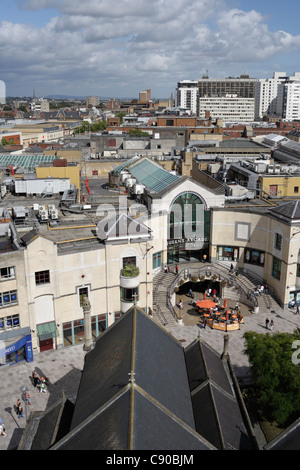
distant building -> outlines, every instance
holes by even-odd
[[[190,80],[184,80],[179,82],[178,82],[176,91],[175,102],[176,106],[190,111],[194,114],[198,115],[198,95],[199,97],[198,88],[198,82]]]
[[[87,107],[92,106],[98,106],[100,102],[99,97],[97,96],[88,96],[90,97],[86,97],[86,105]]]
[[[252,122],[255,118],[255,98],[238,97],[237,95],[227,95],[220,97],[216,97],[212,96],[199,98],[199,117],[203,119],[209,110],[212,119],[221,119],[225,122],[226,121],[235,122],[239,121],[246,122]]]
[[[142,102],[147,102],[151,101],[151,89],[147,89],[147,90],[140,91],[139,94],[139,101]]]

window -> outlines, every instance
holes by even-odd
[[[0,294],[0,308],[2,307],[6,307],[12,305],[17,304],[18,301],[17,296],[17,291],[15,290],[11,290],[13,291],[9,291],[1,293]]]
[[[153,254],[153,269],[155,269],[161,267],[162,263],[162,253],[160,252]]]
[[[0,268],[0,281],[3,281],[9,279],[15,278],[15,268],[13,267],[3,267],[5,268]]]
[[[46,284],[50,283],[50,274],[49,270],[45,270],[47,271],[40,271],[35,273],[35,279],[36,285],[39,285]]]
[[[278,233],[275,233],[275,247],[277,250],[281,250],[282,246],[282,235]]]
[[[262,266],[264,265],[265,253],[261,251],[249,249],[246,249],[245,252],[244,262],[247,263]]]
[[[19,328],[20,326],[19,315],[17,314],[15,315],[9,316],[2,318],[0,318],[0,332],[3,331],[10,329]]]
[[[300,187],[296,186],[294,188],[294,193],[297,194],[299,193],[299,188]]]
[[[134,256],[130,256],[132,257],[124,257],[123,260],[123,268],[124,270],[125,266],[130,265],[136,266],[136,257]]]
[[[81,306],[82,308],[84,299],[89,297],[89,290],[88,286],[85,286],[78,289],[79,302],[80,308]]]
[[[280,280],[281,272],[281,260],[280,260],[277,258],[273,257],[273,263],[272,272],[272,276],[279,280]]]
[[[139,289],[138,287],[134,288],[125,288],[121,287],[121,301],[124,302],[131,302],[138,301],[139,299]]]

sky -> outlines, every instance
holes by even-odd
[[[253,78],[272,78],[274,71],[286,72],[289,76],[300,70],[300,33],[299,28],[300,0],[289,0],[285,3],[280,0],[79,0],[0,0],[0,79],[5,83],[7,96],[31,96],[44,97],[52,95],[91,96],[123,98],[138,98],[140,90],[151,89],[152,99],[169,98],[175,91],[178,80],[197,80],[208,72],[210,78],[236,77],[246,73]]]

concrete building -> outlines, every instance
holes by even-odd
[[[298,73],[295,79],[290,79],[284,83],[281,87],[282,97],[282,117],[284,120],[291,121],[300,120],[300,73]]]
[[[300,298],[300,212],[299,199],[255,199],[250,202],[237,200],[239,204],[232,204],[235,198],[227,198],[224,187],[211,179],[197,181],[189,177],[179,177],[147,158],[135,158],[114,168],[110,174],[110,182],[121,186],[123,196],[102,199],[96,211],[86,214],[82,211],[65,214],[60,210],[57,224],[42,223],[30,202],[23,209],[2,211],[0,242],[0,343],[5,346],[5,363],[12,363],[22,359],[31,360],[35,351],[72,346],[83,341],[84,333],[83,300],[88,297],[91,308],[92,333],[94,339],[135,304],[148,313],[153,306],[153,279],[165,264],[174,265],[181,262],[201,261],[204,257],[212,263],[235,263],[237,270],[253,274],[262,283],[266,283],[281,305],[286,307],[290,300]],[[17,215],[21,214],[22,223],[18,224]]]
[[[199,94],[198,89],[198,82],[191,80],[184,80],[179,82],[178,81],[175,97],[175,106],[182,108],[191,112],[196,115],[198,115],[198,98]]]
[[[236,95],[229,94],[222,96],[215,96],[199,97],[199,117],[204,118],[207,112],[210,112],[211,118],[214,119],[220,119],[226,122],[253,122],[255,118],[255,98],[240,97]]]
[[[235,94],[239,97],[250,98],[255,98],[256,94],[256,89],[257,79],[251,78],[247,75],[242,75],[239,77],[229,77],[224,79],[212,78],[205,76],[197,80],[199,93],[199,98],[207,96],[220,96],[218,97]]]
[[[263,118],[264,115],[271,115],[275,114],[281,116],[282,114],[283,102],[283,98],[282,93],[279,92],[279,86],[286,81],[287,77],[285,72],[275,72],[272,79],[269,78],[265,79],[259,79],[256,86],[256,94],[255,117],[259,119]]]

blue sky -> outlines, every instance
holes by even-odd
[[[264,78],[272,77],[275,71],[283,71],[290,75],[300,70],[300,34],[299,30],[300,0],[290,0],[285,4],[280,0],[153,0],[67,0],[1,0],[0,21],[0,80],[5,81],[7,95],[32,96],[34,88],[37,95],[64,94],[80,96],[94,95],[110,97],[137,97],[140,90],[151,88],[153,98],[166,98],[173,93],[179,80],[200,78],[208,70],[210,77],[221,78],[248,73],[251,77]]]

